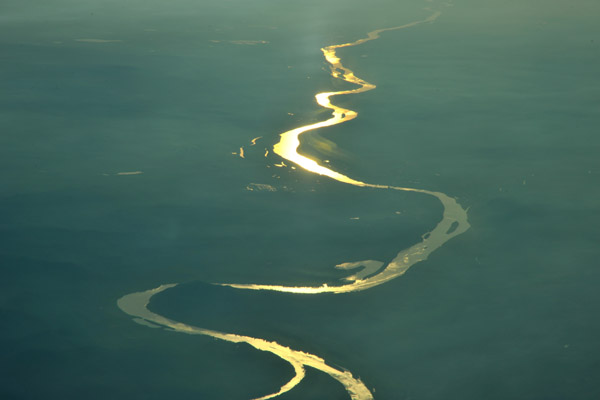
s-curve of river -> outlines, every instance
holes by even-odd
[[[331,118],[317,123],[301,126],[281,134],[279,142],[272,149],[277,155],[314,174],[326,176],[339,182],[365,188],[404,191],[433,196],[439,200],[444,208],[442,218],[432,230],[422,236],[422,241],[402,250],[389,262],[374,260],[351,261],[337,265],[338,269],[359,271],[344,279],[344,284],[333,286],[323,284],[319,286],[297,286],[221,283],[215,284],[245,290],[267,290],[307,295],[319,293],[330,293],[339,294],[365,290],[387,282],[402,275],[413,265],[428,258],[430,254],[451,239],[469,229],[467,213],[455,199],[443,193],[414,188],[391,186],[359,181],[324,166],[320,162],[298,153],[301,135],[307,132],[352,120],[359,115],[356,111],[340,107],[332,103],[331,98],[335,96],[357,94],[375,89],[376,86],[356,76],[352,70],[343,65],[335,50],[340,48],[357,46],[368,41],[378,39],[383,32],[405,29],[435,21],[442,13],[435,12],[427,18],[400,26],[376,30],[368,33],[366,37],[352,42],[328,46],[321,49],[329,65],[331,77],[356,85],[356,89],[318,93],[315,97],[319,106],[332,110]],[[291,364],[296,374],[275,393],[266,395],[254,400],[263,400],[276,397],[294,388],[305,377],[305,368],[310,367],[325,373],[342,384],[352,400],[374,400],[373,395],[364,383],[349,371],[334,367],[318,356],[290,348],[273,341],[197,327],[174,321],[150,311],[147,306],[153,296],[177,285],[171,282],[150,290],[125,295],[116,302],[120,309],[133,317],[136,322],[152,326],[157,326],[192,335],[202,335],[233,343],[246,343],[258,350],[272,353]]]

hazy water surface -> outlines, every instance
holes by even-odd
[[[4,399],[146,398],[249,399],[272,393],[293,375],[288,363],[249,347],[137,325],[115,303],[122,295],[177,281],[182,284],[153,298],[150,308],[161,315],[196,326],[268,339],[319,356],[361,378],[377,399],[597,399],[600,395],[599,269],[600,177],[598,128],[600,121],[600,4],[595,1],[454,1],[450,4],[412,0],[363,2],[215,1],[3,1],[0,19],[0,315],[0,397]],[[446,193],[467,208],[471,229],[443,246],[398,279],[360,293],[305,296],[244,291],[208,285],[212,282],[261,283],[296,285],[332,284],[347,274],[332,267],[340,262],[389,259],[415,243],[441,219],[442,207],[435,198],[421,194],[350,187],[280,163],[272,148],[280,132],[328,118],[329,114],[314,102],[314,93],[351,87],[330,77],[320,47],[359,39],[372,30],[421,20],[432,13],[425,6],[443,12],[435,23],[384,33],[381,38],[337,53],[358,76],[376,84],[378,89],[337,100],[340,105],[360,112],[355,120],[307,135],[300,150],[355,179],[377,184],[412,187]],[[310,368],[304,381],[280,399],[348,399],[341,384]]]

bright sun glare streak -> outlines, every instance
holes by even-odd
[[[340,59],[335,52],[337,48],[356,46],[369,41],[377,39],[382,32],[408,28],[426,22],[432,22],[440,16],[441,12],[436,12],[424,20],[410,23],[401,26],[376,30],[368,33],[366,37],[353,42],[329,46],[321,49],[326,60],[330,65],[331,75],[335,78],[340,78],[347,82],[361,86],[355,89],[333,92],[326,92],[318,93],[315,97],[318,104],[323,107],[333,110],[331,119],[293,129],[280,135],[280,140],[273,148],[275,153],[309,171],[321,175],[327,176],[341,182],[363,187],[387,188],[387,186],[369,184],[353,179],[321,165],[309,158],[299,154],[297,150],[300,144],[299,136],[308,131],[339,124],[356,118],[359,113],[335,105],[331,103],[330,97],[338,95],[356,94],[376,89],[375,85],[356,77],[350,69],[343,66]]]

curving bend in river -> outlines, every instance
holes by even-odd
[[[367,37],[348,43],[333,45],[322,48],[323,55],[330,66],[330,72],[333,77],[358,85],[355,89],[333,92],[318,93],[315,97],[319,105],[332,110],[332,117],[324,121],[299,127],[281,134],[279,142],[272,148],[276,154],[308,171],[331,178],[340,182],[361,187],[415,192],[436,197],[441,203],[444,209],[441,221],[429,232],[423,235],[422,241],[406,249],[400,251],[395,258],[386,264],[380,261],[368,260],[338,264],[336,268],[350,270],[363,269],[344,279],[345,283],[338,286],[327,285],[298,287],[277,285],[220,283],[220,285],[249,290],[268,290],[301,294],[332,293],[344,293],[365,290],[384,283],[404,274],[411,266],[426,259],[430,254],[452,238],[466,231],[469,227],[466,210],[461,207],[456,200],[443,193],[420,189],[374,184],[359,181],[344,175],[320,164],[316,161],[298,153],[301,135],[306,132],[342,123],[357,118],[358,112],[335,105],[330,101],[333,96],[356,94],[375,89],[375,85],[358,78],[353,71],[343,65],[335,51],[339,48],[356,46],[368,41],[377,39],[382,32],[403,29],[433,21],[439,17],[440,12],[435,12],[426,19],[395,27],[376,30],[368,33]],[[278,391],[254,400],[266,400],[287,392],[297,385],[305,377],[305,367],[310,367],[320,370],[340,382],[345,388],[352,400],[369,400],[375,398],[361,380],[353,376],[350,372],[333,367],[317,356],[289,348],[272,341],[246,336],[200,328],[174,321],[154,313],[147,308],[152,296],[177,285],[166,284],[150,290],[130,294],[118,299],[118,306],[138,322],[166,328],[182,333],[207,336],[234,343],[246,343],[258,350],[269,352],[290,363],[296,375]]]

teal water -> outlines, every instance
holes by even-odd
[[[0,237],[1,399],[68,398],[150,398],[251,399],[277,390],[291,375],[291,368],[279,359],[248,347],[137,325],[115,305],[121,295],[176,281],[182,285],[155,298],[150,308],[170,318],[202,327],[266,338],[317,355],[361,378],[378,399],[597,399],[599,395],[598,249],[600,220],[598,151],[600,38],[600,5],[593,1],[455,1],[451,7],[433,3],[443,13],[435,23],[383,34],[380,40],[338,51],[343,61],[361,77],[376,84],[378,89],[338,101],[359,112],[359,118],[309,136],[301,151],[329,161],[338,171],[368,182],[443,191],[469,209],[470,230],[451,241],[396,280],[364,292],[342,295],[295,296],[212,287],[207,282],[318,284],[345,276],[334,264],[368,259],[388,260],[417,241],[439,221],[442,209],[434,197],[350,187],[305,172],[273,166],[282,161],[269,150],[282,132],[329,116],[313,102],[315,92],[347,87],[329,77],[319,48],[359,38],[373,29],[407,23],[430,15],[421,1],[332,2],[150,1],[4,1],[0,18]],[[348,399],[343,387],[325,375],[310,369],[305,380],[281,399]],[[246,189],[252,183],[271,185],[276,191]],[[235,154],[244,145],[245,159]]]

